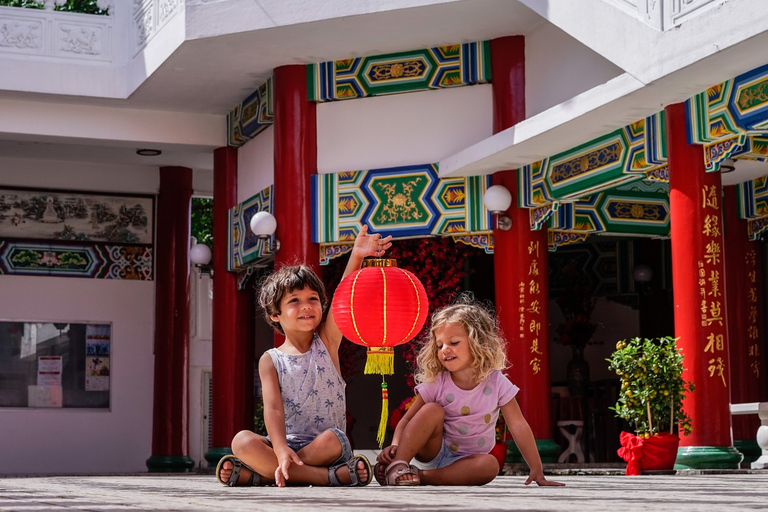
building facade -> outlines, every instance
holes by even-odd
[[[701,433],[681,448],[691,467],[735,467],[740,457],[731,437],[730,402],[765,400],[762,282],[730,277],[726,264],[741,256],[714,258],[711,248],[745,244],[762,233],[763,138],[766,123],[764,54],[768,8],[759,0],[664,2],[647,11],[639,1],[595,0],[584,2],[525,0],[399,1],[358,5],[273,2],[150,0],[131,4],[114,2],[107,17],[0,7],[0,127],[0,319],[7,327],[0,424],[9,442],[0,473],[107,473],[183,469],[215,461],[252,416],[253,351],[270,346],[253,326],[253,300],[241,287],[254,267],[300,259],[321,262],[342,255],[361,222],[403,238],[448,235],[471,250],[493,252],[497,308],[511,343],[512,377],[522,388],[521,403],[543,451],[557,449],[550,413],[532,405],[550,396],[550,385],[569,357],[553,341],[558,312],[550,302],[548,273],[531,280],[532,268],[547,269],[549,249],[568,250],[597,233],[629,240],[651,237],[670,239],[675,335],[682,337],[701,396],[690,402]],[[188,206],[192,196],[214,197],[214,277],[200,276],[189,266]],[[609,379],[597,365],[615,340],[639,335],[645,309],[602,300],[594,314],[602,319],[606,346],[593,351],[593,377]],[[392,199],[384,192],[411,180],[420,191],[409,206],[426,220],[415,222],[377,218]],[[490,184],[502,184],[513,192],[512,230],[498,230],[481,197]],[[277,217],[281,249],[273,255],[247,232],[249,214],[268,209]],[[615,292],[643,295],[631,278],[633,259],[615,255]],[[710,229],[737,210],[742,237]],[[743,247],[757,276],[764,266],[757,241]],[[33,338],[24,325],[69,325]],[[712,300],[714,282],[737,298]],[[51,353],[46,342],[66,339],[67,348]],[[678,199],[702,196],[702,204],[691,207]],[[741,297],[755,297],[755,302],[726,307]],[[756,377],[735,385],[736,374]]]

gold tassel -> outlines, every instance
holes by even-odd
[[[367,354],[366,364],[364,372],[366,374],[392,375],[394,372],[394,352],[391,348],[385,347],[369,347]]]
[[[380,450],[383,446],[384,440],[386,433],[387,422],[388,416],[388,394],[387,385],[382,376],[382,406],[381,417],[378,431],[377,436],[377,440],[379,444]]]

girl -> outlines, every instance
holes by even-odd
[[[375,478],[382,485],[482,485],[492,481],[498,473],[498,461],[489,453],[495,442],[495,427],[500,409],[520,451],[531,469],[526,485],[534,481],[539,485],[565,485],[546,480],[533,434],[514,397],[519,389],[499,371],[506,367],[505,342],[497,333],[497,326],[493,315],[480,305],[469,300],[438,310],[433,316],[429,338],[418,354],[417,397],[395,429],[392,444],[381,451],[374,469]],[[424,467],[420,470],[408,463],[414,456]]]

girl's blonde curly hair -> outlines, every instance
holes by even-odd
[[[439,360],[436,336],[436,331],[447,323],[454,323],[460,325],[468,335],[470,351],[473,358],[472,366],[477,383],[482,382],[495,370],[502,370],[508,367],[506,356],[506,341],[501,333],[495,316],[488,307],[478,302],[469,294],[462,294],[456,302],[437,311],[432,316],[432,321],[428,339],[424,343],[417,357],[418,369],[415,376],[416,383],[431,382],[445,369]]]

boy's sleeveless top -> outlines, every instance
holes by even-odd
[[[307,435],[313,438],[320,433],[330,428],[337,428],[346,432],[346,411],[345,390],[346,384],[337,371],[322,340],[315,334],[308,352],[298,355],[286,354],[274,348],[267,351],[271,358],[278,376],[284,406],[286,430],[286,435]]]

